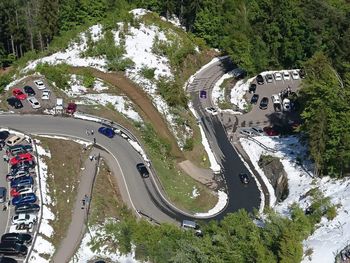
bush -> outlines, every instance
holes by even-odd
[[[68,88],[69,86],[70,77],[69,72],[69,66],[65,64],[61,64],[53,66],[48,64],[49,63],[45,63],[43,64],[39,64],[37,67],[37,71],[38,71],[43,75],[50,81],[54,83],[59,88],[64,90]]]
[[[185,144],[184,146],[184,150],[187,151],[192,151],[194,146],[194,141],[192,137],[190,138],[186,138]]]
[[[155,72],[156,68],[148,68],[147,66],[143,66],[141,69],[140,74],[141,72],[141,75],[150,80],[153,80],[155,75]]]
[[[85,69],[87,70],[83,70],[82,73],[83,86],[89,88],[93,88],[94,83],[95,79],[95,78],[92,73],[91,74],[90,70]]]
[[[337,215],[337,210],[335,205],[334,205],[330,207],[329,207],[326,213],[326,217],[329,221],[334,219]]]
[[[2,93],[3,92],[5,87],[11,82],[11,79],[9,74],[4,74],[6,75],[0,75],[0,93]]]
[[[183,107],[187,107],[188,98],[187,98],[185,93],[181,86],[179,87],[176,82],[171,80],[168,78],[164,77],[160,77],[159,81],[157,83],[158,90],[161,96],[162,96],[169,106],[174,107],[179,106]]]

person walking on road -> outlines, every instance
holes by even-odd
[[[94,135],[94,131],[95,130],[91,129],[91,135]]]

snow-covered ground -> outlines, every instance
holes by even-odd
[[[134,263],[139,262],[135,258],[135,251],[127,255],[122,255],[117,251],[109,251],[106,245],[99,248],[99,251],[93,251],[91,242],[95,239],[101,239],[101,243],[105,243],[106,237],[108,235],[105,231],[105,224],[91,227],[87,233],[85,234],[78,250],[69,263],[85,263],[91,260],[102,259],[107,259],[113,262],[126,263]],[[110,237],[111,242],[113,239],[113,237]],[[116,240],[113,241],[117,242]],[[105,221],[108,222],[108,220]]]
[[[200,217],[208,217],[216,214],[223,210],[226,207],[228,199],[228,195],[224,192],[220,190],[217,192],[218,196],[218,201],[216,205],[211,209],[207,212],[203,213],[196,213],[195,216]]]
[[[317,230],[303,242],[304,250],[312,249],[312,255],[303,259],[302,263],[312,262],[323,263],[334,262],[335,255],[343,248],[350,243],[350,223],[349,219],[350,203],[350,179],[335,180],[328,177],[320,178],[312,178],[312,173],[311,169],[306,173],[297,163],[297,159],[306,160],[305,147],[298,142],[298,138],[293,136],[280,138],[276,137],[259,136],[254,138],[269,147],[274,148],[278,151],[274,153],[267,152],[259,146],[253,142],[243,138],[241,140],[242,145],[255,167],[258,166],[257,162],[262,154],[275,156],[280,158],[288,177],[289,191],[289,195],[283,202],[279,203],[272,202],[272,206],[277,211],[285,216],[289,216],[289,206],[296,202],[301,208],[306,209],[311,203],[310,198],[301,198],[311,189],[316,187],[322,192],[325,197],[330,197],[332,203],[340,206],[337,211],[337,216],[329,222],[324,216],[317,226]],[[260,168],[256,170],[258,171],[264,181],[268,181]],[[305,161],[304,165],[307,167],[313,167],[309,162]],[[274,196],[274,192],[270,190],[270,196]]]
[[[247,80],[239,80],[232,89],[230,94],[231,98],[231,103],[237,106],[240,110],[244,110],[247,106],[247,103],[245,99],[244,100],[244,96],[249,89],[250,83],[256,78],[254,77]]]

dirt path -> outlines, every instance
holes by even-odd
[[[184,160],[183,154],[179,148],[176,140],[174,136],[168,127],[166,122],[148,97],[147,93],[145,92],[135,84],[124,76],[122,73],[105,73],[96,69],[79,67],[71,68],[72,73],[78,74],[85,70],[89,70],[95,77],[99,78],[116,87],[120,89],[138,108],[141,115],[153,124],[153,128],[158,135],[165,139],[170,143],[172,156],[176,157],[180,161]]]

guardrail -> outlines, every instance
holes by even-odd
[[[265,145],[259,141],[254,138],[254,137],[247,136],[244,138],[248,138],[247,139],[254,142],[264,149],[273,153],[276,153],[277,151],[276,149],[269,147]]]

